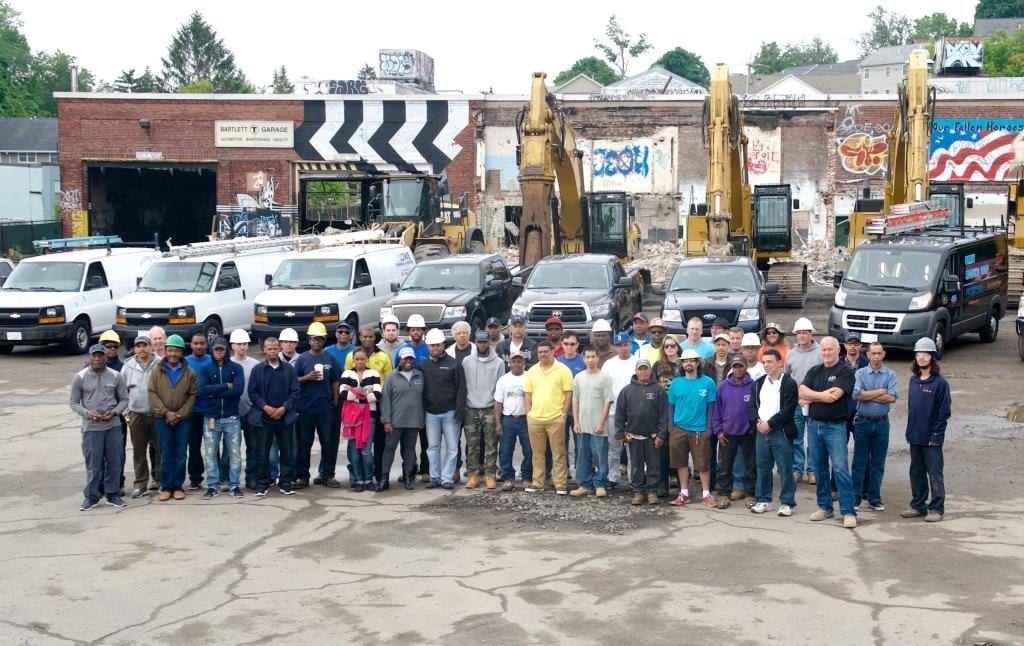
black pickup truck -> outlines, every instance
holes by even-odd
[[[452,324],[464,320],[469,322],[475,332],[483,328],[488,317],[497,317],[504,323],[508,319],[511,305],[521,289],[513,283],[513,275],[498,254],[463,254],[420,261],[401,284],[392,283],[391,288],[395,295],[380,309],[380,317],[391,314],[399,319],[402,330],[406,331],[408,318],[416,313],[423,317],[427,327],[441,329],[450,340]]]
[[[512,307],[512,313],[524,316],[527,320],[527,337],[540,339],[546,336],[545,321],[552,316],[562,319],[564,332],[576,333],[584,342],[589,339],[593,323],[599,319],[607,319],[614,331],[630,328],[633,314],[642,310],[644,286],[640,270],[625,271],[616,256],[601,254],[570,254],[545,257],[535,265],[526,281],[515,279],[525,288]]]

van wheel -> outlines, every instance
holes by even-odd
[[[937,359],[941,359],[943,355],[947,338],[946,324],[941,321],[935,323],[929,336],[935,344],[936,349],[935,358]]]
[[[70,336],[64,343],[65,350],[72,354],[83,354],[88,351],[91,339],[91,334],[87,320],[83,316],[74,321]]]
[[[999,328],[998,310],[994,308],[990,312],[985,326],[979,330],[979,334],[981,342],[986,343],[992,343],[996,341]]]
[[[204,321],[202,327],[202,331],[207,340],[207,344],[212,344],[213,340],[222,335],[222,329],[220,321],[217,318],[211,317]]]

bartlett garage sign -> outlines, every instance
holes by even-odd
[[[215,121],[215,147],[277,148],[294,148],[294,127],[292,121]]]

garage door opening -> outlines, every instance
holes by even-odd
[[[156,233],[162,247],[168,239],[173,239],[174,245],[207,240],[212,228],[216,210],[216,164],[173,164],[125,162],[88,165],[89,230],[91,235],[118,235],[127,242],[152,242]]]

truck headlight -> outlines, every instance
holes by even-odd
[[[467,310],[466,306],[455,306],[453,307],[445,307],[443,314],[443,318],[466,318]]]
[[[834,300],[835,305],[839,307],[844,307],[847,297],[847,293],[840,287],[836,292]]]
[[[511,314],[526,317],[528,313],[528,306],[519,304],[513,304],[511,308]]]
[[[592,318],[605,318],[610,315],[612,306],[610,302],[604,303],[595,305],[590,308]]]
[[[929,292],[924,292],[912,298],[908,306],[908,310],[922,310],[926,309],[931,305],[932,299],[932,294]]]
[[[749,308],[740,310],[738,320],[741,321],[757,321],[759,318],[759,308]]]
[[[664,309],[661,314],[661,318],[666,322],[682,322],[682,315],[680,310],[676,309]]]

